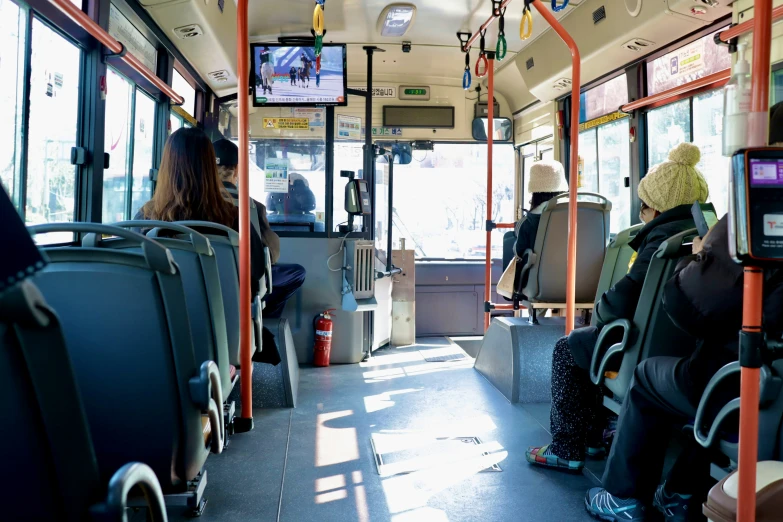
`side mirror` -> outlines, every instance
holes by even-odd
[[[392,153],[394,164],[407,165],[412,162],[412,147],[410,143],[406,142],[377,142],[376,145]],[[377,161],[380,163],[387,163],[386,155],[382,156],[379,156]]]
[[[493,121],[493,141],[511,141],[513,134],[513,128],[512,121],[507,118],[495,118]],[[477,141],[487,141],[488,137],[488,125],[489,123],[487,118],[474,118],[472,128],[473,139]]]

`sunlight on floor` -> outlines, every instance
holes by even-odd
[[[422,361],[423,359],[419,352],[414,350],[415,351],[408,351],[397,353],[385,353],[381,355],[373,355],[371,359],[360,363],[360,367],[366,368],[367,367],[374,367],[395,364],[405,363],[417,361]]]
[[[372,413],[395,406],[395,402],[392,400],[392,396],[413,393],[423,391],[423,387],[417,389],[406,389],[382,393],[377,395],[373,395],[364,397],[365,408],[368,413]]]
[[[425,363],[407,366],[400,368],[395,368],[365,372],[363,375],[366,383],[382,382],[388,380],[408,376],[421,375],[438,372],[458,369],[471,368],[475,362],[472,358],[468,357],[462,360],[442,362],[442,363]]]
[[[446,514],[444,511],[429,507],[422,507],[396,515],[391,518],[392,522],[449,522]]]
[[[336,428],[327,426],[326,423],[354,415],[353,409],[335,412],[322,413],[317,416],[316,430],[315,463],[316,467],[328,466],[360,459],[357,438],[357,431],[355,427]]]

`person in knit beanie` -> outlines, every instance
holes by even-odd
[[[668,161],[652,168],[641,182],[638,191],[642,204],[641,220],[646,224],[638,231],[629,245],[638,255],[627,274],[601,296],[594,308],[595,325],[576,329],[556,343],[552,356],[552,402],[550,420],[551,444],[528,447],[525,458],[531,463],[539,466],[575,471],[583,469],[586,455],[598,457],[607,455],[602,433],[607,424],[602,388],[591,383],[589,372],[597,338],[604,325],[619,319],[633,320],[651,260],[662,243],[676,234],[695,228],[690,209],[695,201],[705,202],[709,195],[705,180],[695,167],[700,159],[699,147],[684,142],[670,152]],[[633,500],[617,502],[618,512],[629,514],[621,520],[642,520],[643,508]],[[599,500],[594,494],[586,501],[589,511]]]
[[[695,202],[705,203],[709,196],[709,189],[706,181],[702,175],[696,168],[701,156],[699,148],[691,143],[682,143],[670,151],[667,161],[651,168],[641,181],[638,188],[638,194],[642,204],[640,218],[644,223],[648,223],[659,215],[682,205],[691,205]]]
[[[523,261],[525,251],[534,247],[542,210],[544,204],[559,194],[568,191],[568,185],[565,178],[564,167],[559,161],[540,161],[533,164],[530,170],[528,185],[528,190],[531,194],[530,209],[515,228],[515,236],[514,251],[519,259]],[[526,284],[526,280],[515,286],[522,289]]]

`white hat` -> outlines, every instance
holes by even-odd
[[[552,160],[553,161],[540,161],[533,164],[530,170],[528,186],[529,193],[537,193],[564,192],[568,190],[568,186],[565,178],[563,165],[560,162]]]

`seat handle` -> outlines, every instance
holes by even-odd
[[[106,224],[86,223],[57,223],[28,226],[28,231],[31,235],[35,235],[58,232],[68,232],[88,234],[82,241],[82,247],[99,247],[100,243],[99,235],[106,235],[119,237],[139,243],[142,247],[142,253],[149,268],[155,271],[172,275],[177,273],[177,267],[168,249],[151,239],[141,234],[122,228]]]
[[[696,441],[705,448],[710,448],[715,444],[718,438],[719,430],[729,415],[739,410],[740,404],[740,398],[732,399],[721,408],[709,427],[709,430],[705,433],[707,410],[713,395],[721,384],[726,380],[741,373],[740,363],[735,361],[724,366],[711,378],[704,391],[699,402],[693,428]],[[772,374],[769,366],[762,366],[760,374],[760,396],[763,400],[768,383],[772,383]]]
[[[153,228],[145,235],[152,238],[158,238],[161,230],[169,230],[187,235],[189,240],[193,245],[198,254],[208,255],[212,254],[211,246],[207,237],[190,228],[177,223],[153,220],[131,220],[111,224],[114,226],[124,228],[137,228],[141,229],[148,228]]]
[[[227,226],[216,223],[204,221],[189,220],[187,221],[179,221],[175,223],[190,228],[196,227],[215,230],[220,232],[223,235],[228,235],[229,239],[233,246],[239,246],[239,236],[238,232]]]
[[[592,197],[601,200],[600,204],[611,209],[611,202],[604,196],[600,194],[592,192],[577,192],[577,197],[583,196],[588,197]],[[551,199],[547,202],[547,206],[552,202],[557,205],[557,201],[564,198],[568,198],[571,194],[568,192],[564,192],[557,195]]]
[[[591,381],[597,385],[602,385],[604,381],[606,368],[610,360],[619,354],[624,352],[628,347],[631,328],[631,322],[627,319],[618,319],[607,324],[602,328],[596,341],[595,348],[592,356],[590,372]],[[609,332],[619,328],[623,329],[623,335],[620,342],[610,346],[604,350],[604,346]]]
[[[91,520],[95,522],[127,522],[127,502],[130,491],[137,487],[141,489],[147,504],[150,518],[153,522],[167,522],[167,515],[162,490],[158,480],[153,470],[145,464],[137,462],[133,462],[125,465],[113,474],[108,485],[108,491],[105,503],[90,507]]]
[[[220,409],[223,403],[221,379],[217,365],[212,361],[205,361],[200,367],[198,375],[193,377],[189,380],[191,399],[202,411],[207,412],[211,424],[217,427],[217,436],[212,436],[211,452],[218,454],[222,452],[225,431],[224,418]]]

